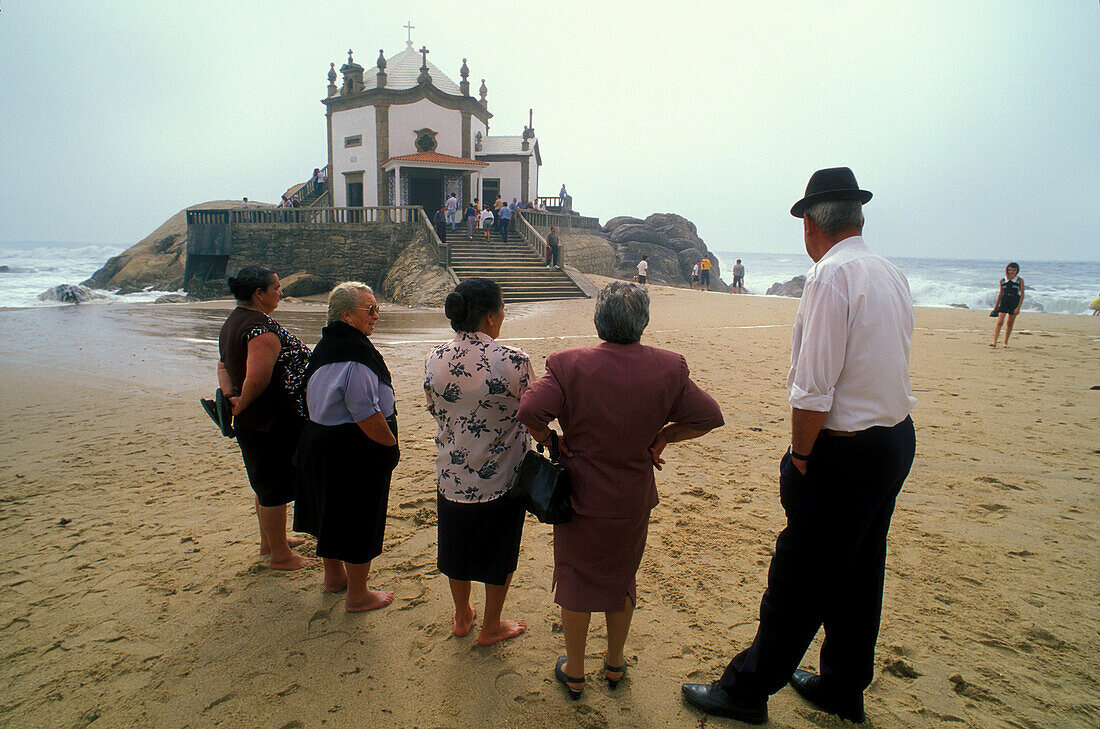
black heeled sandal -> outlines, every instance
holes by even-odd
[[[566,656],[560,656],[556,664],[554,671],[555,678],[566,688],[571,699],[575,701],[579,699],[583,693],[585,680],[584,677],[577,679],[565,674],[562,667],[566,664],[568,660]],[[581,689],[576,689],[568,684],[581,684]]]
[[[622,666],[616,667],[612,666],[605,661],[604,666],[605,678],[607,681],[610,689],[615,689],[620,682],[624,679],[627,667],[625,661]],[[608,671],[620,674],[619,678],[613,679],[607,676]]]

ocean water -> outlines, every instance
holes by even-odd
[[[45,302],[38,299],[38,295],[60,284],[78,284],[87,279],[111,257],[119,254],[127,247],[113,244],[0,241],[0,266],[9,266],[10,272],[0,272],[0,307],[66,306],[57,302]],[[130,302],[148,302],[168,292],[149,290],[120,297],[111,292],[99,291],[107,298],[95,302],[125,301]]]
[[[61,283],[77,284],[89,277],[111,257],[120,253],[124,246],[108,244],[22,242],[0,242],[0,266],[9,266],[10,272],[0,273],[0,307],[36,307],[65,305],[38,300],[39,294]],[[1003,275],[1005,261],[908,258],[891,258],[907,275],[915,304],[919,306],[944,307],[961,304],[973,309],[990,309],[995,302],[998,282]],[[1023,311],[1071,314],[1089,314],[1088,305],[1100,293],[1100,262],[1021,261],[1021,274],[1027,287]],[[735,259],[741,258],[746,268],[746,286],[752,294],[763,294],[772,284],[805,274],[812,262],[806,255],[717,251],[723,277],[728,283]],[[100,290],[105,297],[92,303],[148,302],[167,292],[149,290],[124,296]]]
[[[906,274],[915,306],[946,307],[962,305],[972,309],[993,309],[1006,261],[888,257]],[[1031,261],[1019,259],[1020,275],[1025,281],[1025,296],[1022,311],[1067,314],[1089,314],[1088,304],[1100,295],[1100,262]],[[764,294],[771,285],[805,274],[813,263],[807,255],[717,251],[723,279],[729,283],[733,264],[739,257],[746,269],[745,286],[752,294]]]

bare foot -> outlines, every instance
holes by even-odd
[[[997,344],[996,342],[993,343],[989,345],[989,346],[993,348],[996,348]]]
[[[287,537],[287,543],[290,548],[298,547],[305,543],[305,539],[297,537]],[[265,556],[270,554],[271,550],[269,545],[261,541],[260,550],[260,555]]]
[[[472,605],[468,605],[468,615],[460,619],[459,613],[456,609],[453,616],[453,634],[457,637],[465,637],[471,630],[477,614],[476,610]]]
[[[352,613],[363,612],[378,609],[388,605],[394,600],[394,593],[390,591],[368,590],[366,596],[363,600],[352,603],[349,598],[345,602],[345,610]]]
[[[347,581],[346,578],[342,581],[329,584],[328,580],[323,583],[323,593],[337,593],[345,591],[347,588]]]
[[[293,552],[291,557],[285,560],[277,561],[273,559],[269,562],[269,567],[273,569],[291,571],[314,565],[318,560],[304,557]]]
[[[513,638],[525,632],[527,623],[523,620],[501,620],[496,628],[488,631],[484,625],[477,638],[477,642],[484,647],[507,639]]]

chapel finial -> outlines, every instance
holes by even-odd
[[[353,53],[352,49],[349,49],[348,54],[348,65],[350,65],[354,63],[353,58]]]
[[[427,55],[430,51],[423,45],[419,51],[423,56],[422,65],[417,80],[417,84],[431,84],[431,78],[427,64]]]
[[[380,72],[384,72],[387,66],[387,62],[385,58],[383,53],[383,49],[380,49],[378,58],[376,64]]]
[[[487,90],[488,92],[484,77],[481,81],[481,85],[479,91],[480,97],[480,101],[483,106],[487,108]]]
[[[469,96],[469,89],[470,87],[468,79],[469,73],[469,69],[467,65],[467,58],[462,58],[463,62],[460,69],[461,81],[459,85],[460,87],[460,91],[463,96]]]
[[[380,49],[377,64],[378,71],[376,75],[376,88],[385,88],[387,83],[387,75],[385,70],[387,63],[384,57],[382,48]]]
[[[338,89],[335,83],[337,76],[334,63],[330,63],[330,69],[327,75],[328,83],[327,91],[329,97],[336,95],[338,93]]]

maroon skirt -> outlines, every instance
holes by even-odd
[[[626,518],[603,518],[574,514],[570,522],[554,526],[554,570],[555,602],[563,608],[576,612],[618,612],[625,609],[627,599],[636,604],[636,575],[645,547],[648,532],[649,516]]]

